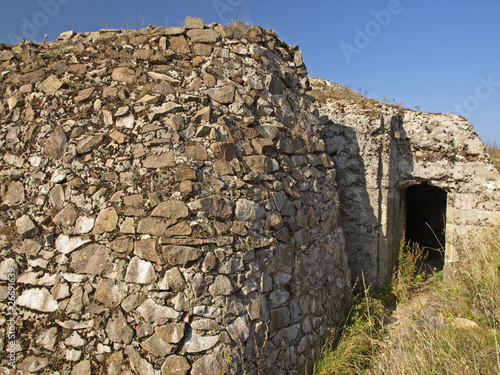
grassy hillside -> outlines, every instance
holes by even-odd
[[[477,238],[462,242],[459,250],[463,260],[455,270],[453,281],[442,283],[442,273],[436,273],[425,279],[419,268],[419,255],[412,249],[405,248],[400,259],[401,267],[394,272],[395,276],[391,286],[381,293],[366,291],[359,295],[342,332],[333,332],[331,339],[325,346],[321,357],[315,365],[315,375],[339,374],[500,374],[500,265],[500,226],[493,230],[479,234]],[[396,331],[388,327],[392,303],[412,296],[415,291],[424,287],[427,300],[432,302],[422,306],[406,321],[399,323]],[[405,285],[409,286],[407,290],[400,289]]]
[[[500,173],[500,149],[495,142],[491,143],[486,143],[487,150],[492,159],[495,166]]]

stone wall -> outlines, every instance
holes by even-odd
[[[328,330],[341,317],[350,273],[346,265],[343,231],[338,224],[339,209],[334,164],[326,152],[316,110],[304,94],[308,84],[301,52],[279,40],[274,32],[238,22],[230,26],[204,25],[201,19],[187,17],[185,27],[150,27],[137,31],[114,30],[86,33],[65,32],[53,43],[0,45],[1,76],[0,115],[1,178],[0,323],[1,371],[8,372],[9,331],[15,327],[16,368],[22,371],[57,374],[139,374],[302,373],[310,364]],[[15,300],[15,326],[10,323],[7,313]]]
[[[404,109],[394,105],[387,105],[351,94],[345,89],[340,92],[343,99],[326,99],[317,103],[324,126],[323,134],[328,153],[335,162],[340,190],[341,213],[346,242],[346,250],[354,279],[364,275],[369,283],[385,283],[389,279],[398,254],[399,244],[405,229],[405,189],[410,186],[425,183],[441,188],[447,193],[446,216],[445,273],[450,270],[450,266],[459,260],[455,250],[456,241],[482,228],[498,224],[500,217],[500,178],[489,157],[482,142],[466,120],[456,115],[426,113]],[[329,92],[333,86],[325,80],[310,78],[313,88]]]

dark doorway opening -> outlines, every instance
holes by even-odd
[[[406,242],[411,241],[411,243],[417,243],[425,252],[427,256],[425,262],[427,270],[442,270],[444,265],[445,232],[446,220],[447,192],[437,187],[426,184],[421,184],[408,187],[406,193]]]

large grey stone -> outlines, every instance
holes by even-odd
[[[188,16],[185,18],[184,27],[187,29],[203,29],[204,25],[204,20],[201,18]]]

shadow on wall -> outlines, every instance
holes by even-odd
[[[405,205],[403,190],[405,184],[412,184],[413,159],[409,140],[402,125],[402,120],[399,115],[383,116],[367,119],[365,115],[344,117],[341,123],[333,122],[326,116],[321,117],[324,127],[322,135],[327,147],[327,151],[336,164],[337,174],[337,181],[340,187],[341,218],[346,242],[346,251],[354,283],[363,276],[368,284],[380,284],[388,281],[396,261],[399,244],[406,226]]]

